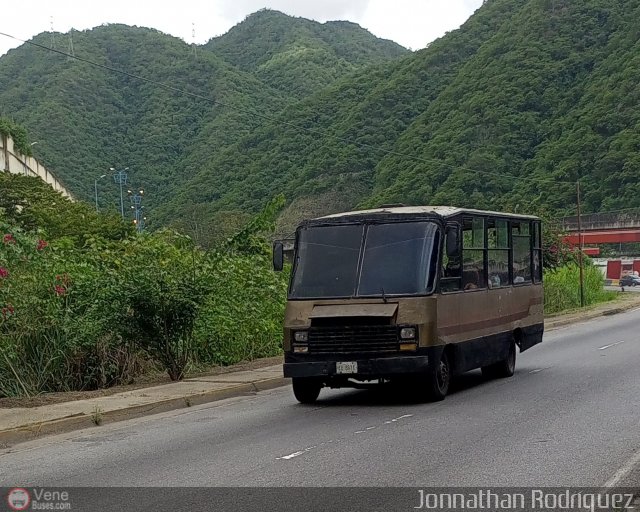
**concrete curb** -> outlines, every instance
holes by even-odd
[[[102,412],[100,425],[146,416],[212,402],[287,385],[290,380],[283,377],[276,377],[244,383],[202,393],[164,400],[155,403],[128,407],[115,410]],[[76,414],[58,419],[35,423],[11,429],[0,431],[0,448],[6,448],[15,444],[35,439],[47,435],[59,434],[91,427],[96,427],[91,414]]]
[[[609,309],[597,310],[581,313],[577,312],[572,314],[570,313],[566,314],[567,318],[552,318],[545,321],[545,330],[553,330],[557,328],[605,316],[609,316],[619,314],[640,307],[640,300],[634,300],[628,304],[612,307]],[[570,315],[577,315],[575,316],[569,316]]]

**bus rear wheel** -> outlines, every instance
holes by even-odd
[[[491,365],[482,367],[482,374],[487,378],[507,378],[513,376],[515,371],[516,357],[516,346],[515,341],[511,341],[508,354],[505,359]]]
[[[310,378],[293,378],[292,381],[293,392],[296,399],[303,404],[312,404],[317,400],[322,386],[322,382],[316,379]]]

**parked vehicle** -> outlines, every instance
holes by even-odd
[[[628,286],[633,286],[640,285],[640,276],[639,276],[631,274],[624,276],[621,278],[619,283],[621,287]]]

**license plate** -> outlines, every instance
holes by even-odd
[[[336,362],[336,374],[354,374],[358,372],[358,366],[356,361],[351,362]]]

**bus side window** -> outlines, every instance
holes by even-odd
[[[461,283],[462,273],[460,243],[460,235],[459,226],[455,224],[451,224],[446,226],[442,266],[442,277],[440,281],[440,287],[442,292],[452,292],[461,290]]]
[[[496,288],[510,286],[509,257],[510,250],[509,239],[509,225],[507,220],[503,219],[490,219],[487,220],[488,272],[488,284],[489,288]]]
[[[542,247],[541,224],[539,221],[533,223],[534,230],[533,245],[533,278],[535,283],[539,283],[542,282]]]
[[[471,290],[479,288],[486,288],[485,259],[485,242],[484,217],[474,217],[472,218],[465,218],[463,222],[463,266],[462,281],[464,290]]]
[[[531,283],[532,279],[531,235],[530,228],[531,224],[530,221],[511,221],[512,235],[512,250],[513,252],[512,263],[513,284]]]

